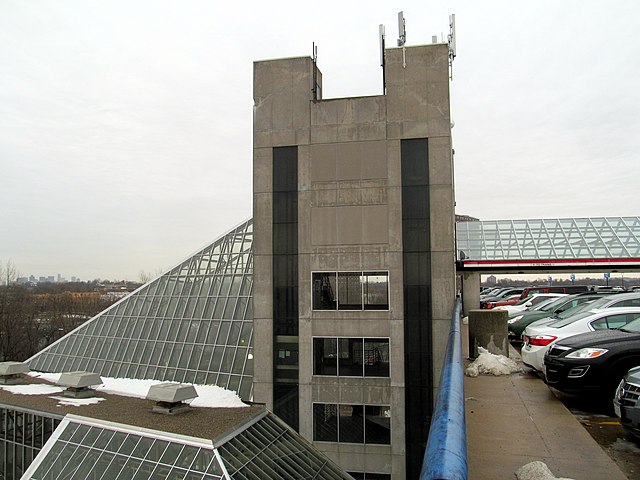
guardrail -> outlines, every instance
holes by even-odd
[[[461,318],[461,301],[458,296],[454,309],[435,408],[430,427],[427,445],[424,456],[420,480],[467,480],[467,459],[464,390],[464,369],[462,357]]]

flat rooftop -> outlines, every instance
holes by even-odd
[[[263,406],[253,406],[229,408],[217,408],[193,407],[187,412],[175,415],[168,415],[152,412],[154,401],[133,397],[97,392],[94,398],[104,398],[99,403],[85,405],[61,405],[59,399],[51,397],[62,397],[61,393],[32,395],[13,393],[0,388],[0,406],[32,411],[59,417],[70,414],[149,429],[204,439],[212,440],[230,433],[265,411]],[[37,384],[56,385],[39,378],[35,378],[24,375],[22,385]]]

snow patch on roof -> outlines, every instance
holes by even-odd
[[[80,406],[95,404],[105,400],[104,398],[75,398],[65,397],[51,396],[50,398],[57,400],[59,405]]]
[[[27,395],[48,395],[60,393],[64,390],[64,388],[50,385],[42,384],[28,384],[22,385],[0,386],[1,389],[9,392],[14,394]]]
[[[247,407],[235,392],[213,385],[201,385],[193,384],[199,396],[190,403],[192,407],[215,408],[224,408]],[[98,392],[138,398],[145,398],[151,386],[162,383],[168,383],[162,381],[149,379],[145,380],[118,378],[102,377],[103,384],[95,388]],[[59,379],[60,373],[48,373],[32,372],[28,374],[55,384]],[[49,394],[62,392],[61,388],[55,392],[49,392]]]

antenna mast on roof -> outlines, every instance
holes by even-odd
[[[382,67],[383,77],[383,95],[386,94],[386,88],[385,65],[385,27],[382,23],[379,26],[379,31],[380,53],[380,66]]]
[[[406,39],[406,23],[405,19],[403,15],[403,10],[398,13],[398,21],[399,37],[397,41],[397,46],[402,47],[403,59],[403,68],[406,68],[406,51],[405,47]]]
[[[312,51],[313,73],[312,71],[313,77],[313,83],[312,88],[313,100],[316,101],[318,100],[318,92],[319,88],[317,77],[317,47],[313,41],[312,46]]]
[[[453,77],[453,61],[456,56],[456,47],[455,24],[455,14],[451,14],[449,17],[450,25],[450,32],[448,36],[449,54],[450,78],[452,81]]]

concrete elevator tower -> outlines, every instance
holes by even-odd
[[[311,58],[291,58],[254,62],[253,185],[254,215],[254,400],[263,403],[357,478],[386,479],[418,478],[454,301],[455,287],[454,204],[449,93],[449,47],[444,42],[430,45],[386,49],[386,95],[322,100],[322,76]]]

